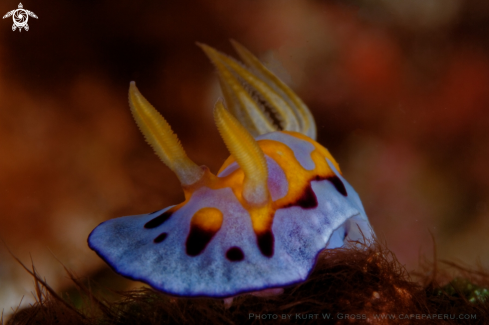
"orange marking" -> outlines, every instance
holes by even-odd
[[[219,209],[211,207],[205,207],[197,211],[193,216],[191,220],[191,227],[195,226],[199,228],[204,231],[215,233],[221,228],[223,220],[223,214]]]
[[[308,137],[307,136],[297,132],[289,131],[280,131],[282,132],[297,138],[308,142],[314,145],[315,149],[316,150],[322,155],[326,158],[327,158],[332,162],[335,167],[340,173],[341,175],[341,171],[337,162],[326,148],[317,142]]]
[[[311,153],[311,157],[316,167],[312,170],[306,170],[295,157],[294,152],[287,145],[277,141],[264,139],[257,141],[264,154],[274,160],[283,170],[288,183],[288,193],[282,198],[272,202],[270,198],[268,203],[259,207],[250,206],[243,198],[242,193],[244,174],[240,167],[225,177],[217,177],[204,166],[204,176],[197,183],[184,187],[185,201],[171,209],[172,212],[176,211],[188,202],[194,191],[204,186],[214,190],[230,187],[239,202],[250,214],[253,228],[256,234],[261,234],[270,230],[272,225],[275,211],[285,206],[293,204],[299,200],[312,180],[318,178],[326,178],[334,175],[325,158],[329,159],[339,171],[339,166],[327,149],[308,137],[297,132],[281,131],[287,134],[308,142],[314,145],[314,149]],[[224,163],[220,169],[219,173],[235,161],[231,155]],[[202,214],[202,222],[199,217],[199,223],[206,224],[203,219],[206,214]],[[214,221],[208,221],[212,224]]]

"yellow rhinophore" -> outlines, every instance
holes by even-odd
[[[251,205],[264,205],[269,199],[269,195],[267,185],[268,171],[265,156],[255,140],[250,134],[230,113],[226,111],[222,103],[219,100],[214,110],[214,118],[219,131],[230,153],[235,159],[244,173],[243,190],[243,196],[247,203]]]
[[[146,140],[151,146],[159,157],[178,177],[182,185],[187,186],[194,184],[200,179],[204,173],[202,169],[191,160],[187,156],[178,138],[172,131],[170,126],[157,110],[144,98],[136,87],[135,82],[130,82],[129,102],[133,116],[137,124],[144,136]]]

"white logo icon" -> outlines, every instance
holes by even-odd
[[[37,19],[39,17],[36,15],[31,11],[23,9],[23,4],[19,2],[18,9],[10,11],[8,13],[3,16],[3,19],[13,16],[13,20],[14,24],[12,26],[12,30],[15,31],[17,27],[18,28],[20,33],[22,28],[24,28],[27,32],[29,29],[29,27],[27,23],[28,19],[28,16],[30,16]]]

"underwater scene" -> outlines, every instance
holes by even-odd
[[[481,324],[489,323],[489,3],[473,0],[346,1],[224,0],[152,1],[51,1],[0,4],[4,12],[0,32],[0,240],[0,303],[2,324]]]

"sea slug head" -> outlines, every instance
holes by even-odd
[[[314,119],[305,104],[289,88],[267,69],[243,46],[233,41],[234,46],[246,66],[206,45],[198,44],[217,68],[225,102],[218,101],[214,109],[215,122],[224,142],[231,154],[215,176],[207,167],[197,165],[188,157],[168,123],[141,94],[132,81],[129,90],[129,102],[133,116],[141,131],[158,156],[176,175],[180,181],[185,195],[184,202],[152,213],[118,218],[104,222],[94,229],[88,239],[89,246],[117,272],[132,279],[145,282],[157,289],[172,295],[185,296],[229,297],[242,293],[281,287],[304,281],[310,273],[321,251],[372,239],[374,235],[358,195],[343,177],[338,165],[327,149],[315,141],[316,131]]]

